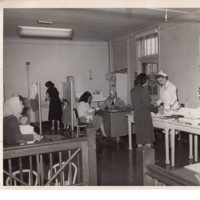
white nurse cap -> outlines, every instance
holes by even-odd
[[[167,77],[168,75],[161,70],[158,74],[159,75],[164,76],[162,77]]]

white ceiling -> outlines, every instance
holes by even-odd
[[[133,32],[143,27],[149,26],[155,24],[162,23],[166,23],[165,21],[166,9],[158,9],[136,8],[124,8],[90,9],[69,9],[65,8],[49,9],[44,9],[40,8],[34,9],[12,9],[4,9],[4,37],[18,37],[17,34],[16,27],[19,25],[23,25],[40,26],[37,24],[37,20],[45,20],[55,22],[50,27],[71,28],[74,30],[74,40],[85,40],[106,41],[111,38],[121,36],[128,33]],[[194,8],[171,8],[167,10],[167,23],[171,22],[175,22],[179,23],[184,22],[188,23],[191,22],[197,22],[199,25],[200,19],[200,9]]]

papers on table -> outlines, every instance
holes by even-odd
[[[200,108],[194,108],[196,109],[190,108],[182,108],[178,110],[177,113],[177,114],[182,115],[186,118],[193,119],[200,119]]]

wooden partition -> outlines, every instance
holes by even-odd
[[[3,168],[4,178],[4,185],[36,185],[40,186],[57,185],[76,185],[97,185],[96,164],[96,143],[95,132],[94,128],[88,127],[86,133],[87,131],[87,137],[68,139],[63,139],[55,141],[47,141],[34,144],[25,145],[8,147],[4,148],[3,153],[4,164]],[[25,169],[29,171],[29,175],[25,175],[24,171]],[[55,169],[55,165],[59,166]],[[18,175],[14,173],[18,171]]]
[[[167,165],[166,164],[166,168],[163,168],[155,164],[155,152],[152,148],[146,147],[142,147],[137,149],[136,154],[136,169],[137,173],[136,178],[137,185],[152,186],[198,186],[200,185],[200,181],[198,181],[197,177],[198,173],[194,171],[189,170],[185,168],[176,169]]]

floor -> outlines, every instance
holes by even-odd
[[[128,137],[121,137],[120,143],[113,141],[105,141],[97,143],[97,155],[98,177],[98,185],[105,186],[132,186],[136,185],[136,149],[135,138],[133,135],[133,142],[134,146],[133,151],[128,151]],[[176,168],[174,169],[180,168],[193,162],[188,159],[189,151],[189,144],[187,139],[187,135],[180,140],[176,137],[176,141],[175,168],[165,164],[165,151],[164,136],[162,133],[156,132],[156,143],[154,144],[155,154],[155,160],[156,164],[162,167],[170,170]],[[200,152],[199,155],[200,157]]]
[[[132,139],[133,145],[133,150],[131,151],[128,150],[128,136],[124,136],[120,138],[120,142],[119,143],[114,139],[109,140],[105,139],[97,139],[97,177],[99,186],[136,186],[136,151],[135,136],[134,134]],[[181,134],[181,138],[180,141],[176,135],[175,168],[165,164],[165,142],[164,135],[158,129],[155,133],[156,139],[156,143],[154,144],[155,154],[155,163],[160,166],[169,170],[174,169],[180,168],[186,165],[193,163],[193,161],[188,159],[189,151],[188,134]],[[48,126],[47,125],[45,133],[49,134]],[[61,135],[66,133],[62,131],[62,130],[58,132]],[[56,131],[52,132],[51,130],[51,134],[59,134]],[[200,157],[200,151],[199,153],[199,159]]]

